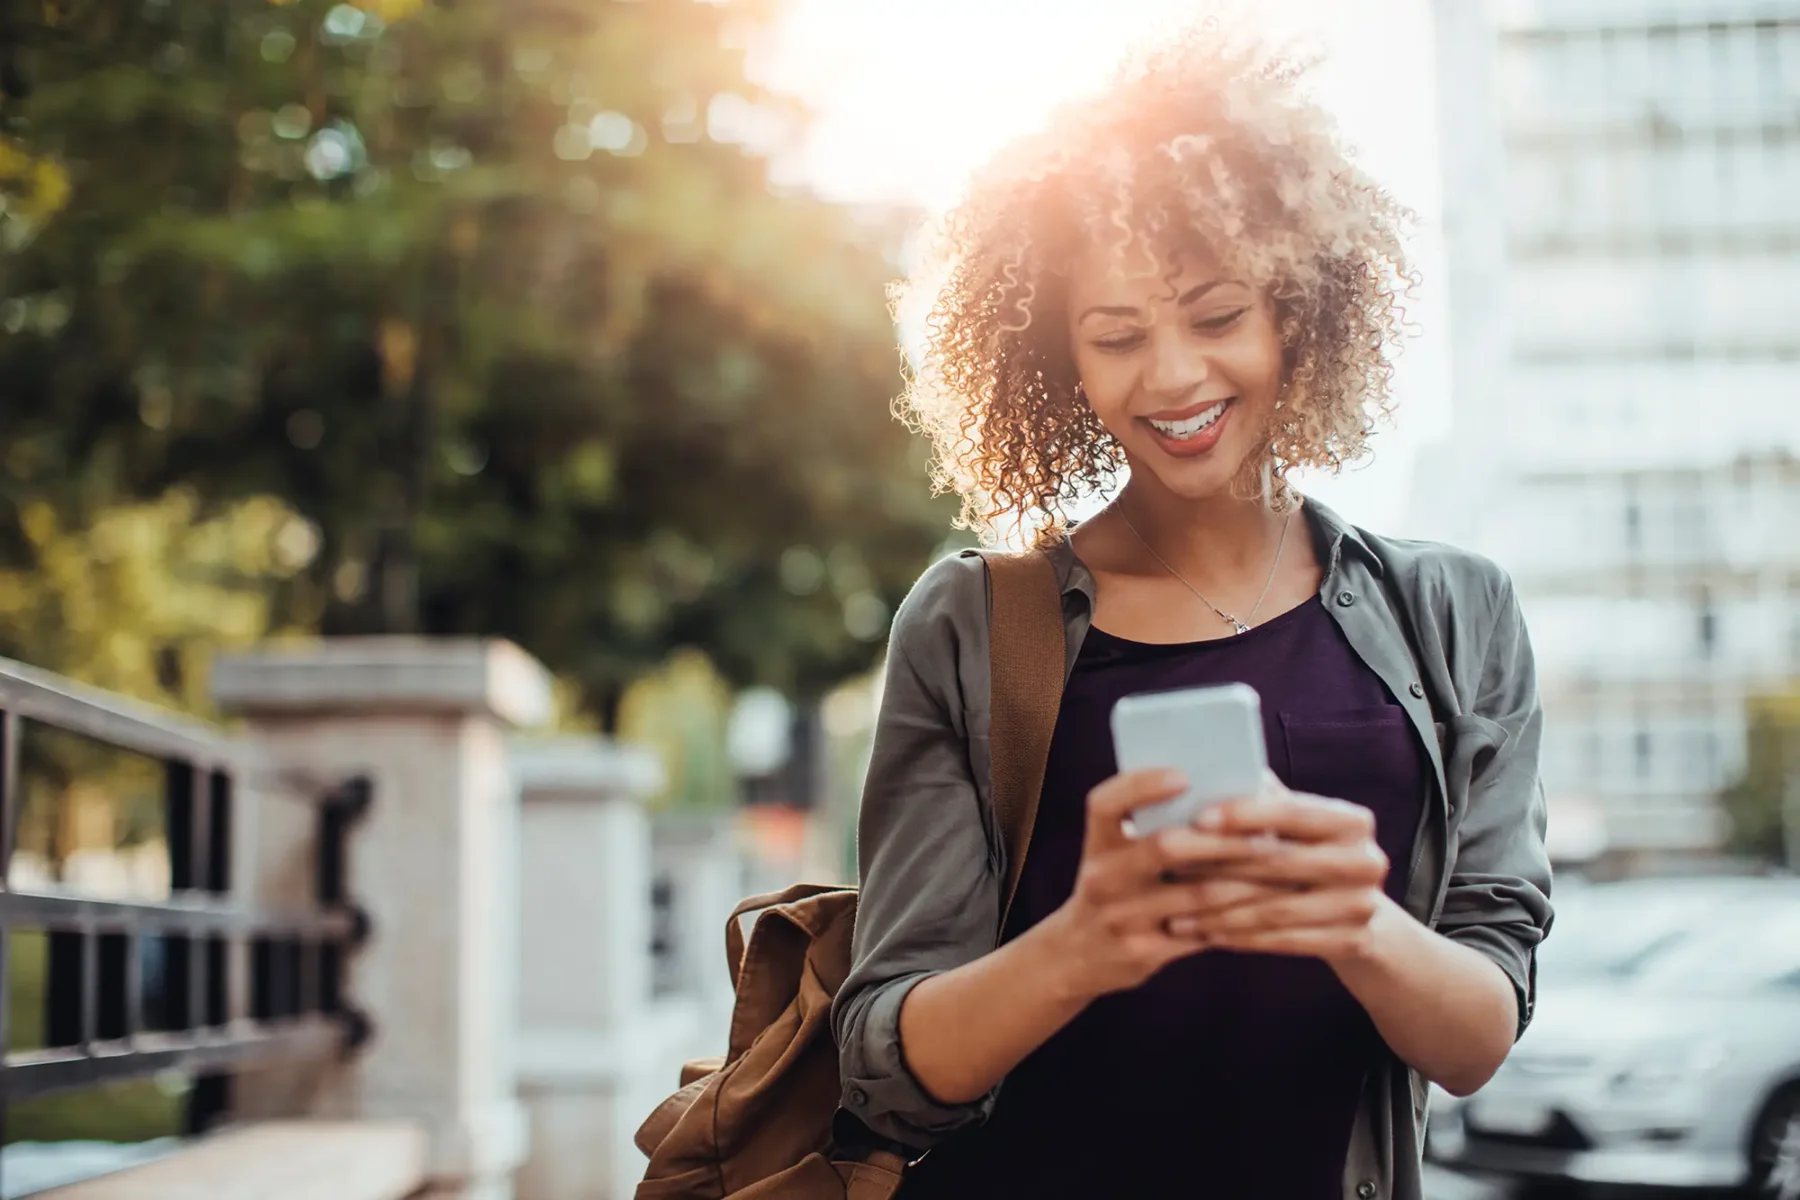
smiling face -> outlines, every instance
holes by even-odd
[[[1221,494],[1265,456],[1283,372],[1283,349],[1270,303],[1261,290],[1223,270],[1209,254],[1181,254],[1169,270],[1130,269],[1105,253],[1088,253],[1078,262],[1069,279],[1069,329],[1073,363],[1094,414],[1122,446],[1134,479],[1153,480],[1175,496],[1198,500]]]

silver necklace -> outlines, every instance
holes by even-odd
[[[1250,631],[1251,625],[1218,607],[1156,551],[1120,507],[1117,512],[1128,528],[1151,556],[1173,577],[1190,591],[1234,630],[1234,635],[1241,635]],[[1249,613],[1248,620],[1253,622],[1271,587],[1284,547],[1292,516],[1291,511],[1284,520],[1275,556],[1261,593]]]

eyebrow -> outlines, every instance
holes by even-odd
[[[1225,279],[1217,279],[1194,286],[1180,296],[1177,301],[1177,307],[1185,307],[1195,302],[1214,289],[1238,281]],[[1078,324],[1093,315],[1127,317],[1139,315],[1139,310],[1132,306],[1094,306],[1086,310],[1078,320]]]

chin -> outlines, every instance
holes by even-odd
[[[1216,451],[1201,458],[1184,460],[1164,454],[1153,446],[1127,455],[1133,478],[1151,477],[1161,490],[1184,501],[1201,502],[1237,495],[1254,494],[1256,481],[1248,478],[1250,455],[1242,452],[1224,455],[1216,453],[1229,449],[1221,445]],[[1251,485],[1249,491],[1233,486],[1241,482]]]
[[[1182,500],[1200,502],[1227,497],[1232,493],[1232,485],[1237,473],[1213,470],[1176,469],[1151,471],[1163,491]]]

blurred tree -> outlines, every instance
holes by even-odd
[[[1791,850],[1800,840],[1800,829],[1790,830],[1787,822],[1800,820],[1800,812],[1783,813],[1800,791],[1800,690],[1758,699],[1750,702],[1746,769],[1744,775],[1723,792],[1721,799],[1730,822],[1729,848],[1737,853],[1800,870],[1800,862],[1791,859]]]
[[[278,595],[274,619],[335,632],[495,633],[512,637],[579,682],[589,707],[611,719],[627,681],[683,644],[701,647],[733,683],[764,681],[812,696],[873,658],[892,606],[945,531],[949,511],[927,497],[919,447],[887,414],[899,367],[882,287],[894,275],[903,215],[855,212],[770,187],[766,158],[803,118],[745,77],[743,53],[772,13],[766,1],[468,0],[139,0],[42,5],[0,0],[16,38],[0,103],[0,396],[0,443],[9,473],[77,528],[112,504],[189,487],[206,513],[251,496],[272,495],[312,523],[320,552]]]
[[[729,808],[738,800],[738,786],[726,750],[726,736],[732,703],[730,690],[708,659],[697,651],[676,651],[664,665],[634,681],[626,690],[620,709],[618,731],[625,740],[655,752],[664,766],[666,784],[656,802],[679,808]]]
[[[0,526],[22,535],[0,564],[0,654],[141,700],[190,711],[209,710],[208,667],[216,650],[250,645],[270,634],[271,592],[306,566],[317,541],[309,525],[267,497],[233,504],[203,519],[193,495],[175,490],[154,502],[108,507],[88,528],[69,528],[42,498],[17,498],[13,480],[0,480]],[[137,844],[160,835],[163,823],[162,764],[87,739],[27,724],[22,750],[23,801],[16,815],[15,844],[56,872],[71,851]]]
[[[17,564],[0,564],[0,656],[23,659],[91,685],[174,708],[204,712],[208,706],[206,671],[213,650],[251,645],[270,632],[270,593],[305,567],[315,550],[316,536],[303,521],[269,498],[236,503],[203,520],[193,495],[175,490],[152,503],[112,506],[88,528],[67,528],[47,502],[33,498],[9,514],[0,495],[0,510],[13,520],[25,543],[9,555]]]

